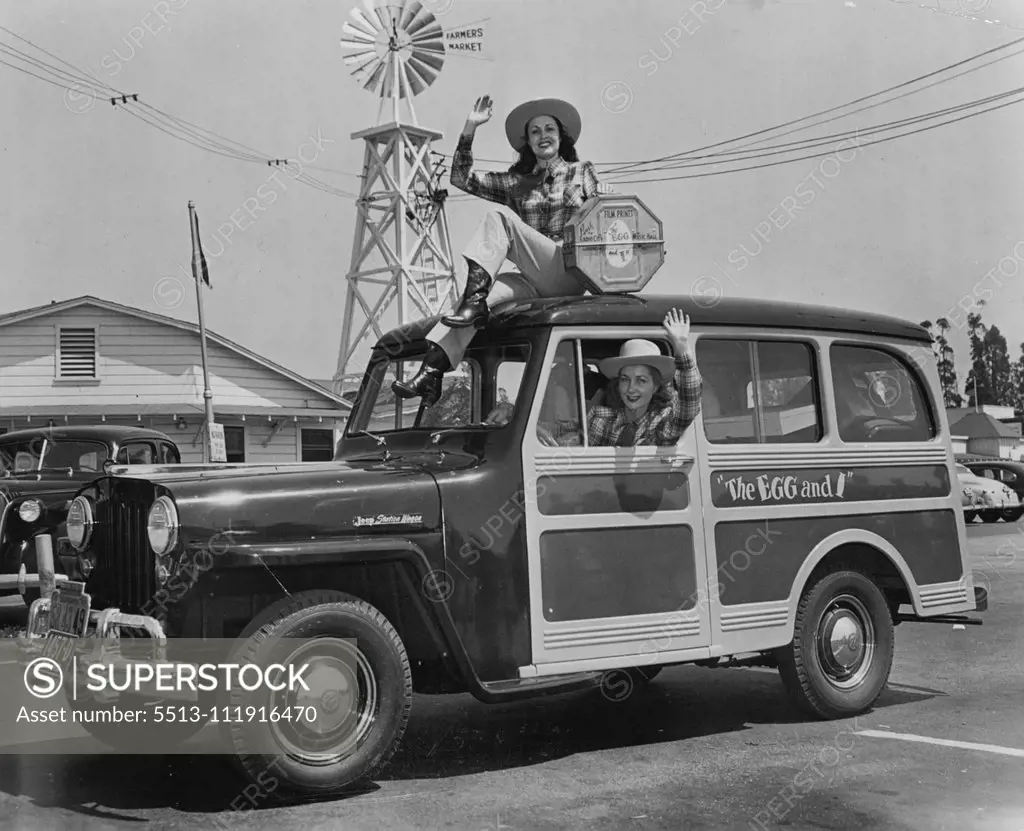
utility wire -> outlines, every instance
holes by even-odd
[[[911,85],[948,71],[995,52],[1023,43],[1024,38],[1017,39],[918,77],[892,86],[875,93],[858,98],[846,103],[766,128],[731,139],[650,160],[626,163],[622,166],[622,170],[653,163],[669,161],[750,138],[754,138],[787,127],[861,103],[870,99]]]
[[[617,180],[616,184],[628,184],[652,182],[662,182],[705,177],[752,170],[792,163],[809,159],[819,158],[823,155],[830,155],[818,153],[796,158],[745,167],[679,176],[651,178],[647,179]],[[898,135],[883,138],[859,144],[859,148],[883,143],[918,133],[924,132],[1006,107],[1015,104],[1024,102],[1024,97],[1016,100],[973,113],[945,122],[917,129]]]
[[[1,64],[57,87],[91,97],[95,100],[121,98],[118,108],[171,137],[188,143],[202,150],[235,160],[271,166],[276,161],[283,161],[293,179],[328,194],[354,200],[357,195],[335,187],[304,172],[304,165],[300,160],[275,160],[253,148],[166,112],[144,102],[138,102],[135,94],[129,95],[103,82],[88,79],[80,69],[5,27],[0,26],[1,30],[27,43],[57,61],[71,68],[75,73],[57,67],[7,44],[0,44],[0,53],[51,75],[46,77],[21,66],[1,60]],[[290,165],[299,166],[301,172],[293,173]],[[129,104],[139,104],[137,109]]]
[[[741,145],[737,148],[696,156],[692,154],[685,157],[690,160],[718,158],[798,145],[802,143],[835,138],[843,136],[850,138],[867,133],[876,132],[875,128],[867,129],[855,128],[845,132],[799,140],[794,142],[763,146],[753,151],[744,149],[762,144],[766,139]],[[924,120],[980,103],[987,103],[999,97],[1013,94],[1014,90],[986,98],[925,114],[885,123],[890,124],[910,123],[916,120]],[[920,89],[904,93],[873,105],[868,105],[846,114],[822,120],[808,127],[835,121],[879,105],[904,98],[953,79],[949,78],[933,82]],[[1024,48],[1016,52],[997,58],[990,62],[958,74],[953,77],[960,77],[990,65],[1024,53]],[[693,166],[686,164],[674,163],[642,170],[638,169],[632,172],[637,174]],[[626,172],[626,168],[614,168],[601,171],[604,175]],[[795,128],[772,138],[779,138],[808,128]]]
[[[608,180],[615,182],[624,181],[616,177],[658,172],[669,170],[716,166],[716,165],[748,161],[796,152],[852,140],[861,146],[860,137],[885,132],[910,125],[922,123],[966,110],[981,105],[992,103],[1024,92],[1024,86],[944,109],[855,130],[759,148],[755,150],[732,151],[743,156],[711,162],[698,161],[678,162],[658,168],[613,174]],[[832,150],[817,155],[828,155]]]

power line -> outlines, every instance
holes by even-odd
[[[788,164],[809,159],[819,158],[825,154],[820,153],[803,156],[797,158],[738,168],[679,176],[647,179],[617,180],[616,184],[626,184],[673,181],[683,179],[701,178],[711,176],[752,170]],[[858,144],[859,148],[883,143],[917,133],[924,132],[954,123],[1015,104],[1024,102],[1024,97],[1016,100],[973,113],[945,122],[917,129],[901,134]]]
[[[129,95],[101,81],[90,81],[80,69],[1,25],[0,30],[12,35],[72,69],[75,73],[57,67],[7,44],[0,44],[0,53],[49,74],[50,78],[0,59],[0,63],[42,81],[98,100],[102,97],[111,99],[111,103],[117,103],[116,99],[121,99],[119,108],[151,127],[202,150],[235,160],[263,165],[271,164],[274,160],[258,150],[159,109],[145,102],[138,102],[137,94]],[[292,174],[293,179],[327,194],[350,199],[358,198],[356,194],[337,188],[304,172],[302,160],[286,160],[288,164],[300,166],[300,172]],[[129,107],[129,103],[139,103],[139,108]]]
[[[648,164],[669,161],[746,139],[756,137],[824,115],[831,113],[905,87],[940,74],[990,54],[1024,42],[1024,37],[983,52],[913,79],[894,85],[882,90],[818,112],[746,134],[735,138],[715,143],[691,150],[668,155],[651,160],[631,162],[622,165],[622,171]]]
[[[965,110],[977,106],[991,103],[1024,92],[1024,86],[983,98],[928,113],[913,116],[864,128],[823,136],[759,148],[755,150],[743,150],[731,151],[730,155],[736,155],[736,158],[707,162],[699,161],[677,162],[657,168],[632,171],[634,175],[658,172],[668,170],[708,167],[736,162],[748,161],[796,152],[852,140],[860,144],[860,137],[889,131],[901,127],[921,123]],[[616,178],[609,178],[614,182],[624,181]],[[612,175],[623,176],[630,173],[620,173]],[[829,155],[828,151],[817,155]]]

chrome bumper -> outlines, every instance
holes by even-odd
[[[113,608],[90,612],[85,638],[62,636],[64,643],[53,649],[53,642],[48,636],[50,599],[41,597],[32,603],[29,610],[26,640],[21,645],[27,653],[37,655],[63,651],[76,654],[79,670],[77,674],[79,685],[76,698],[87,697],[99,702],[115,702],[121,695],[115,691],[93,692],[85,689],[85,670],[93,663],[113,664],[144,663],[178,664],[183,662],[167,660],[167,639],[161,623],[153,617],[125,613]],[[121,658],[120,631],[121,626],[144,630],[152,641],[152,658],[143,661]],[[196,692],[186,689],[169,691],[165,689],[153,696],[166,700],[183,701],[197,701]],[[77,644],[85,645],[85,654],[78,654]]]
[[[86,637],[93,637],[103,641],[117,640],[120,634],[119,630],[121,626],[145,630],[159,648],[166,649],[167,640],[162,624],[154,617],[124,613],[114,607],[98,611],[90,609]],[[49,629],[49,620],[50,598],[40,597],[32,603],[29,609],[27,627],[27,635],[29,639],[46,639]]]

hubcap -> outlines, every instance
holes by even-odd
[[[357,750],[374,725],[380,706],[380,688],[375,674],[365,655],[351,642],[334,638],[318,638],[297,649],[282,663],[293,666],[310,665],[303,677],[309,689],[292,692],[285,690],[275,694],[271,704],[279,709],[290,708],[292,720],[282,719],[269,725],[277,742],[286,753],[308,765],[329,765],[349,756]]]
[[[820,618],[816,628],[817,654],[822,669],[831,684],[840,689],[849,690],[862,683],[871,666],[875,649],[875,631],[870,615],[862,602],[852,595],[844,594],[833,599]]]

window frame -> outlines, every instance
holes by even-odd
[[[889,342],[883,340],[855,339],[848,337],[833,337],[822,341],[823,350],[822,357],[828,373],[830,432],[837,442],[847,445],[881,445],[906,444],[920,445],[941,440],[945,434],[938,414],[936,392],[917,361]],[[832,352],[837,348],[870,350],[884,354],[903,370],[916,386],[918,409],[922,410],[931,435],[924,439],[905,439],[898,441],[867,441],[847,440],[840,436]],[[917,347],[908,345],[904,349],[909,352]],[[929,366],[935,366],[934,361]]]
[[[824,381],[822,343],[814,337],[790,332],[760,332],[747,330],[727,329],[723,327],[723,331],[702,332],[694,336],[694,352],[702,378],[707,385],[709,376],[699,364],[699,344],[704,341],[723,341],[746,344],[751,361],[751,377],[748,383],[751,387],[753,441],[726,441],[714,440],[708,435],[703,405],[699,417],[703,440],[716,451],[731,447],[743,448],[785,445],[804,447],[820,446],[827,441],[829,434],[828,426],[830,419],[826,420],[827,402],[822,392]],[[760,360],[759,350],[749,348],[763,343],[776,343],[796,345],[809,349],[810,382],[814,392],[815,425],[820,433],[814,441],[767,441],[765,413],[761,403],[760,383],[764,380],[760,374]]]
[[[304,462],[308,461],[304,458],[306,447],[304,437],[307,432],[314,433],[324,433],[328,434],[329,438],[327,445],[328,456],[326,459],[308,460],[309,462],[332,461],[334,456],[334,440],[333,436],[334,432],[331,428],[317,428],[305,426],[299,426],[299,461]],[[317,447],[317,451],[323,448]]]
[[[231,459],[226,459],[226,463],[233,464],[238,463],[242,464],[246,463],[247,451],[247,439],[248,437],[245,425],[223,425],[225,440],[225,456],[229,455],[230,451],[228,445],[228,435],[229,431],[240,431],[241,436],[242,458],[241,460],[232,461]]]
[[[590,445],[582,341],[624,341],[639,338],[650,340],[669,347],[667,335],[662,327],[648,324],[626,326],[620,325],[586,326],[570,325],[550,328],[547,345],[543,348],[542,361],[524,434],[523,444],[548,452],[585,454],[590,458],[613,458],[627,452],[633,454],[633,458],[670,456],[686,468],[695,461],[694,452],[682,451],[682,447],[695,448],[691,437],[701,414],[673,445],[644,445],[633,447],[620,447],[608,445]],[[537,433],[539,420],[551,379],[552,365],[557,356],[560,344],[572,340],[576,382],[575,399],[581,418],[581,444],[551,447],[540,442]],[[696,342],[696,333],[691,333],[691,346]]]

